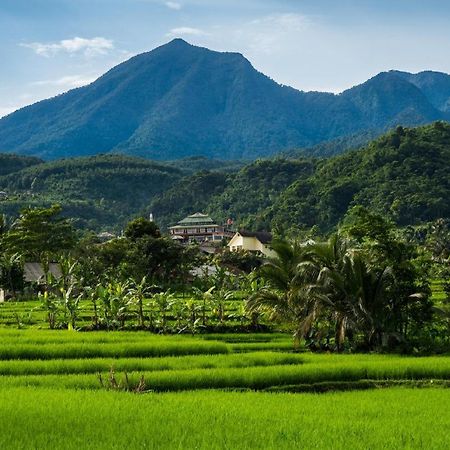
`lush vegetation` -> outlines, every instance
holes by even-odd
[[[367,206],[380,213],[387,215],[401,225],[413,225],[438,219],[450,217],[448,198],[450,187],[447,169],[450,165],[450,125],[439,122],[433,125],[415,129],[400,128],[375,141],[362,151],[355,151],[322,162],[312,177],[305,181],[299,180],[292,184],[283,194],[270,213],[273,225],[281,227],[287,223],[292,226],[301,228],[317,226],[324,231],[330,230],[341,221],[348,208],[357,205]]]
[[[0,444],[4,448],[62,447],[67,448],[167,447],[200,448],[290,448],[294,445],[323,448],[440,448],[446,444],[448,416],[447,400],[450,375],[449,357],[404,357],[389,355],[343,355],[253,351],[254,342],[280,341],[281,335],[254,334],[195,337],[153,336],[146,333],[70,333],[66,331],[18,330],[0,330],[0,411],[3,421]],[[45,358],[36,359],[30,348],[46,354]],[[18,350],[12,361],[6,349]],[[139,349],[140,357],[131,357],[127,354]],[[28,345],[30,352],[19,354]],[[328,420],[331,412],[335,420]]]
[[[3,448],[65,448],[69,449],[88,448],[171,448],[180,447],[189,449],[236,448],[290,449],[294,446],[313,448],[358,449],[445,448],[447,441],[449,389],[394,389],[378,391],[336,393],[319,396],[311,394],[279,394],[220,392],[215,391],[137,395],[129,393],[23,388],[0,388],[0,410],[3,420],[0,444]]]
[[[276,256],[264,260],[256,255],[222,253],[207,257],[195,246],[181,246],[162,236],[156,224],[142,217],[129,222],[122,236],[102,243],[90,235],[79,236],[59,206],[38,209],[26,208],[12,225],[2,221],[0,239],[0,286],[8,292],[7,302],[0,303],[0,414],[4,418],[0,446],[23,448],[49,447],[92,448],[182,446],[186,448],[287,448],[313,444],[317,448],[415,448],[442,447],[446,444],[448,416],[446,404],[450,382],[450,282],[448,266],[450,251],[450,228],[444,219],[422,228],[401,230],[383,216],[358,206],[349,211],[337,233],[321,239],[275,239],[271,244]],[[35,284],[23,281],[23,264],[26,259],[42,262],[43,275]],[[205,263],[215,270],[193,275],[191,269]],[[51,261],[59,261],[60,277],[49,270]]]
[[[55,203],[63,204],[66,215],[73,218],[77,227],[98,230],[120,231],[127,221],[140,210],[145,208],[155,195],[163,192],[183,176],[183,172],[177,168],[156,163],[148,160],[117,155],[102,155],[94,157],[64,160],[32,166],[6,176],[0,177],[0,188],[8,193],[9,199],[0,204],[1,212],[10,216],[16,216],[20,209],[27,206],[49,206]]]
[[[0,176],[8,175],[9,174],[31,166],[43,163],[43,161],[37,158],[33,157],[28,157],[11,154],[6,154],[2,153],[0,156]]]
[[[284,330],[293,332],[296,348],[305,345],[314,350],[395,350],[405,352],[441,352],[449,349],[448,260],[450,252],[450,228],[448,222],[442,221],[411,234],[409,230],[398,230],[392,222],[362,207],[355,207],[347,214],[339,231],[326,239],[290,240],[276,238],[270,243],[275,256],[264,261],[258,256],[230,252],[224,249],[217,255],[204,256],[196,245],[183,246],[162,235],[155,223],[143,218],[129,222],[122,236],[102,243],[90,235],[79,240],[69,221],[61,216],[60,206],[47,209],[26,209],[11,227],[4,225],[0,241],[2,249],[0,284],[12,300],[39,295],[39,301],[9,303],[2,306],[4,321],[19,328],[45,322],[49,328],[96,330],[143,329],[158,333],[202,333],[214,331]],[[23,263],[27,260],[42,262],[42,278],[25,288]],[[60,276],[50,270],[50,261],[59,261]],[[432,297],[432,288],[445,291],[439,299]],[[429,285],[432,278],[442,281],[442,285]]]
[[[258,161],[243,168],[239,172],[217,182],[217,189],[210,188],[213,179],[211,175],[202,174],[175,184],[170,191],[159,195],[150,205],[150,209],[160,211],[159,216],[163,224],[166,217],[173,221],[177,211],[186,211],[191,202],[191,192],[201,192],[197,206],[223,221],[230,216],[238,225],[262,230],[267,229],[277,230],[282,235],[293,234],[313,228],[321,233],[328,233],[335,229],[350,208],[357,205],[363,205],[390,218],[402,226],[419,224],[450,217],[449,201],[450,187],[446,169],[450,166],[450,125],[438,122],[432,125],[413,129],[398,128],[373,142],[363,149],[319,161],[306,159],[298,160],[277,159],[270,161]]]
[[[423,224],[441,218],[448,218],[450,214],[447,199],[450,190],[446,171],[450,157],[450,125],[438,121],[434,125],[413,129],[399,128],[376,140],[363,149],[325,160],[276,158],[271,160],[260,160],[240,168],[238,162],[227,163],[201,158],[193,158],[161,164],[147,160],[116,155],[107,155],[46,163],[31,166],[0,177],[0,190],[6,191],[9,197],[0,202],[0,212],[14,218],[24,206],[49,206],[54,203],[62,204],[66,215],[73,218],[77,227],[94,230],[121,231],[128,220],[137,214],[153,214],[164,232],[167,226],[196,211],[208,212],[220,223],[232,218],[236,226],[262,230],[272,229],[284,235],[312,229],[324,234],[334,230],[351,206],[364,205],[390,218],[402,226]]]

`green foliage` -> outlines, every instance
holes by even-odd
[[[415,338],[418,331],[432,322],[432,306],[426,271],[414,265],[415,249],[394,235],[394,227],[382,218],[358,206],[348,215],[340,234],[332,236],[327,242],[302,242],[273,241],[272,246],[277,256],[268,260],[260,270],[260,275],[266,284],[248,299],[248,305],[251,311],[269,312],[271,318],[289,322],[292,326],[297,346],[301,339],[306,339],[312,348],[330,347],[330,335],[334,332],[334,345],[337,350],[342,350],[347,338],[351,347],[363,346],[369,349],[385,347],[390,348],[406,343],[410,337]]]
[[[21,257],[18,253],[10,254],[4,251],[3,251],[0,257],[0,287],[12,295],[13,299],[16,295],[16,292],[21,291],[24,287],[24,277],[23,262]]]
[[[17,155],[4,153],[0,153],[0,176],[8,175],[26,168],[32,166],[43,163],[43,161],[38,158]]]
[[[205,211],[211,214],[214,219],[224,223],[229,218],[233,218],[236,224],[264,230],[270,228],[270,224],[265,217],[265,210],[276,203],[281,192],[296,180],[310,176],[314,170],[315,162],[310,160],[289,161],[281,158],[272,160],[259,160],[246,166],[237,173],[227,175],[223,173],[201,172],[179,181],[170,190],[156,198],[149,206],[149,210],[153,211],[161,222],[166,225],[174,223],[193,211]]]
[[[165,227],[175,224],[184,217],[197,211],[206,211],[211,198],[221,193],[230,181],[230,177],[223,173],[217,172],[202,171],[184,178],[175,183],[171,188],[157,196],[150,204],[148,208],[155,215],[162,226]]]
[[[0,177],[0,189],[8,191],[9,199],[0,203],[0,211],[12,215],[17,214],[18,210],[30,205],[46,207],[54,203],[62,204],[66,215],[75,219],[78,228],[120,230],[131,217],[139,213],[156,194],[163,192],[182,176],[182,172],[176,168],[147,160],[119,155],[101,155],[93,157],[62,160],[41,164],[27,168],[8,176]]]
[[[450,125],[440,122],[432,125],[414,129],[398,128],[373,142],[364,149],[319,161],[309,159],[293,160],[279,159],[258,161],[248,165],[235,174],[230,175],[203,173],[186,178],[176,184],[167,192],[156,197],[150,206],[164,225],[176,222],[181,217],[195,210],[207,211],[217,220],[224,221],[229,217],[233,218],[237,226],[258,230],[271,229],[280,234],[297,234],[314,228],[321,233],[328,233],[336,228],[350,208],[360,205],[365,206],[402,226],[419,224],[449,217],[450,211],[447,200],[450,190],[446,168],[450,166]]]
[[[376,140],[363,150],[355,151],[321,162],[313,176],[306,180],[295,181],[280,197],[280,201],[273,205],[270,215],[274,227],[285,224],[301,228],[307,228],[318,225],[322,231],[329,231],[339,223],[349,208],[358,205],[366,206],[379,213],[387,215],[399,225],[412,225],[450,216],[449,204],[446,200],[450,192],[450,187],[447,169],[450,165],[450,125],[438,122],[437,124],[415,129],[398,129]]]
[[[240,270],[249,273],[253,270],[259,268],[263,262],[263,258],[259,255],[253,252],[243,251],[234,251],[232,252],[227,250],[217,254],[215,257],[215,260],[218,265]]]
[[[43,254],[51,255],[55,255],[63,251],[72,249],[75,245],[76,241],[75,231],[71,222],[65,218],[61,216],[62,209],[60,205],[54,205],[48,208],[29,208],[22,210],[20,216],[14,223],[8,232],[3,234],[1,243],[4,248],[11,252],[16,252],[40,262]]]
[[[125,237],[126,237],[132,241],[137,241],[137,240],[146,236],[150,236],[156,238],[160,237],[160,232],[158,226],[154,222],[144,218],[137,218],[127,224],[124,233]]]

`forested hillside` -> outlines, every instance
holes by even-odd
[[[412,129],[405,129],[401,127],[373,142],[364,149],[322,161],[314,175],[307,180],[297,180],[280,196],[280,200],[271,207],[268,217],[273,226],[283,228],[287,226],[304,228],[316,225],[325,232],[336,226],[348,209],[354,205],[364,205],[389,216],[400,225],[416,224],[442,217],[450,218],[450,179],[449,175],[450,159],[450,125],[438,122],[433,125]]]
[[[102,153],[121,153],[161,160],[177,159],[200,155],[212,158],[253,160],[297,148],[305,148],[336,139],[338,145],[315,149],[315,153],[334,153],[348,146],[347,138],[356,145],[367,142],[360,137],[376,136],[397,125],[413,126],[450,118],[450,76],[444,73],[426,72],[415,74],[394,71],[381,73],[361,84],[338,94],[323,92],[305,92],[281,85],[256,70],[244,56],[238,53],[218,52],[192,45],[180,39],[174,40],[149,52],[138,55],[114,67],[91,84],[26,107],[0,119],[0,151],[37,156],[47,159],[86,156]]]
[[[54,203],[61,203],[65,214],[75,219],[78,227],[97,229],[120,230],[124,223],[150,202],[153,196],[169,188],[174,182],[182,177],[182,173],[179,169],[147,160],[119,155],[102,155],[93,157],[63,160],[32,166],[15,173],[0,177],[0,189],[8,192],[9,199],[0,203],[0,212],[10,215],[15,214],[21,207],[33,205],[48,205]]]
[[[217,189],[209,188],[205,180],[211,180],[211,174],[206,173],[185,179],[171,188],[170,192],[155,198],[150,207],[154,209],[162,223],[173,222],[179,210],[178,217],[188,212],[203,209],[218,219],[234,218],[236,226],[244,226],[256,229],[275,229],[287,231],[291,229],[308,229],[316,225],[323,233],[332,230],[340,221],[351,206],[359,204],[364,205],[389,216],[400,225],[416,224],[442,217],[450,217],[450,179],[448,172],[450,165],[450,124],[438,122],[432,125],[410,129],[400,127],[369,144],[366,148],[324,160],[290,160],[278,159],[255,162],[216,184]],[[201,198],[201,202],[193,203],[192,198]],[[173,192],[177,195],[177,201],[173,202]],[[202,192],[198,197],[194,192]]]
[[[37,164],[0,177],[0,189],[8,193],[9,198],[0,202],[0,212],[12,216],[23,206],[61,203],[66,214],[76,219],[77,226],[98,230],[120,230],[125,222],[133,216],[152,213],[163,230],[189,214],[201,211],[208,212],[216,221],[223,222],[232,217],[236,226],[264,230],[270,229],[284,231],[316,227],[323,233],[335,228],[350,207],[360,204],[387,215],[401,225],[415,224],[450,216],[450,183],[448,173],[450,165],[450,125],[441,121],[431,125],[409,129],[400,127],[374,141],[365,148],[327,159],[294,159],[278,158],[256,161],[238,170],[239,162],[229,164],[201,158],[163,164],[148,160],[118,155],[105,155]],[[196,171],[205,167],[212,169]]]
[[[27,167],[39,164],[44,162],[38,158],[32,157],[21,156],[12,154],[4,154],[0,153],[0,176],[7,175],[11,173],[16,172]]]

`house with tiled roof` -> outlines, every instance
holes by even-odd
[[[171,238],[182,243],[193,242],[193,241],[201,243],[209,241],[212,242],[217,242],[221,241],[225,238],[228,239],[233,236],[233,232],[229,231],[226,226],[220,225],[209,216],[199,212],[194,214],[190,215],[179,221],[176,225],[169,227],[169,231]]]

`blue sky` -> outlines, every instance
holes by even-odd
[[[163,0],[0,0],[0,117],[20,107],[90,82],[113,66],[135,54],[149,50],[179,36],[192,43],[223,51],[237,51],[244,54],[256,68],[281,83],[305,90],[321,90],[337,92],[362,82],[381,71],[395,69],[415,72],[427,69],[450,72],[450,0]]]

